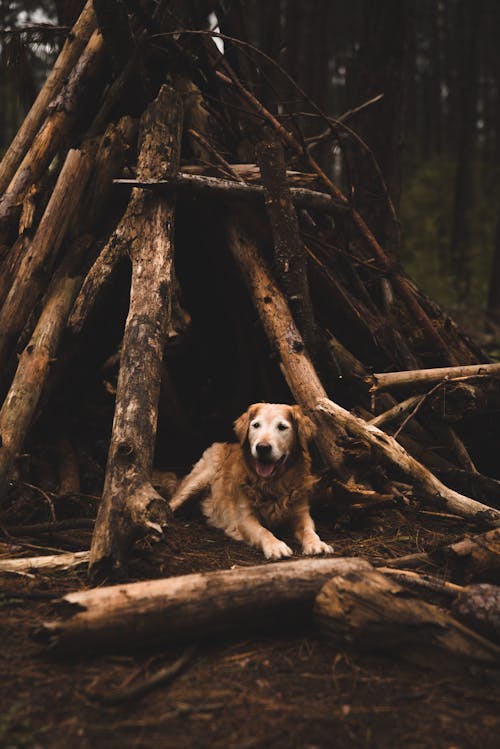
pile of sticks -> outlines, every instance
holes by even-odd
[[[154,451],[175,452],[179,434],[195,453],[196,433],[211,408],[226,428],[250,402],[293,400],[301,404],[318,424],[318,457],[326,482],[360,501],[399,495],[404,484],[414,501],[429,503],[441,512],[461,516],[489,533],[489,548],[498,543],[500,484],[492,477],[499,430],[491,415],[500,405],[500,365],[491,364],[457,326],[409,280],[393,256],[382,247],[356,208],[356,200],[334,182],[332,163],[319,163],[294,118],[278,116],[263,104],[214,43],[214,34],[193,29],[195,11],[186,0],[174,20],[165,1],[125,14],[123,3],[87,2],[50,75],[0,166],[0,391],[0,500],[8,509],[20,477],[29,480],[21,456],[32,449],[33,435],[50,443],[51,414],[56,414],[67,442],[77,438],[66,413],[93,398],[86,381],[99,379],[111,360],[119,369],[116,383],[109,386],[116,398],[102,492],[89,558],[91,579],[123,571],[137,537],[163,534],[169,522],[168,504],[153,480]],[[341,119],[331,120],[310,103],[336,143],[352,137],[358,148],[369,149]],[[80,492],[79,464],[74,455],[59,493]],[[394,208],[377,169],[389,217],[397,224]],[[206,444],[221,435],[208,427],[202,437]],[[206,384],[206,398],[192,391]],[[183,457],[185,465],[194,457],[187,449]]]

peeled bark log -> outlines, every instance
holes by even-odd
[[[198,573],[177,577],[101,588],[69,594],[60,600],[61,619],[43,624],[40,637],[59,648],[131,650],[160,643],[204,638],[227,631],[246,631],[250,628],[288,626],[309,615],[315,596],[323,584],[334,575],[358,571],[362,574],[371,568],[363,559],[332,558],[327,559],[306,559],[205,573]]]
[[[112,571],[122,572],[133,541],[138,536],[151,531],[161,534],[167,518],[168,504],[154,489],[151,482],[163,348],[170,314],[173,279],[173,236],[174,202],[165,198],[135,190],[127,211],[131,223],[128,229],[126,248],[132,261],[132,275],[129,310],[123,340],[112,435],[107,464],[104,490],[91,546],[90,573],[93,578]],[[165,85],[141,118],[141,141],[140,168],[147,176],[158,177],[175,174],[180,156],[182,109],[180,99]]]
[[[88,0],[74,26],[70,32],[58,57],[51,71],[23,123],[4,156],[0,165],[0,194],[5,191],[29,148],[47,113],[48,106],[57,95],[84,49],[95,27],[95,19],[91,0]]]
[[[38,571],[47,572],[65,571],[88,562],[89,556],[89,551],[83,551],[81,552],[72,552],[36,557],[32,557],[9,559],[0,559],[0,573],[12,573],[29,575]]]
[[[31,243],[26,247],[11,287],[0,313],[0,366],[4,366],[15,342],[33,309],[44,287],[44,283],[50,274],[56,255],[64,239],[69,226],[77,211],[94,163],[95,149],[91,147],[84,150],[70,150],[37,231]]]
[[[75,123],[80,112],[81,103],[85,100],[88,85],[99,77],[104,56],[104,42],[100,33],[95,30],[65,85],[51,107],[50,114],[36,136],[0,201],[0,244],[7,241],[17,214],[30,187],[39,180],[42,174],[47,170],[61,143],[62,139]]]
[[[409,371],[379,373],[371,375],[367,380],[367,384],[370,384],[372,392],[381,392],[395,387],[416,386],[423,384],[432,384],[447,379],[454,379],[466,377],[472,377],[485,375],[496,376],[500,375],[500,363],[494,363],[492,364],[481,364],[453,367],[446,367]]]
[[[464,658],[493,663],[500,659],[500,648],[466,627],[436,606],[408,596],[398,584],[375,571],[360,572],[356,571],[346,575],[340,575],[327,582],[317,596],[314,609],[315,619],[324,633],[340,644],[353,645],[366,651],[380,651],[390,654],[396,653],[424,665],[442,668],[450,654],[457,658]]]

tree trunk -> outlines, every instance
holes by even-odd
[[[161,643],[204,638],[230,630],[243,632],[264,626],[279,627],[295,624],[310,613],[314,598],[323,584],[334,575],[369,570],[370,566],[365,560],[345,558],[331,558],[320,560],[306,559],[169,578],[93,589],[69,594],[60,601],[61,619],[43,624],[40,637],[59,648],[85,649],[132,650]]]
[[[167,517],[167,504],[154,489],[151,482],[163,348],[170,314],[173,279],[173,235],[174,201],[135,190],[127,209],[126,220],[122,221],[122,241],[126,240],[132,263],[132,275],[129,310],[123,340],[112,435],[107,464],[105,484],[91,547],[90,573],[93,578],[111,572],[122,573],[134,538],[147,532],[161,533]],[[178,168],[180,154],[182,119],[181,101],[172,90],[164,86],[156,99],[141,118],[141,145],[138,170],[141,178],[159,178],[175,174]]]
[[[368,652],[379,651],[408,658],[422,665],[441,668],[450,656],[494,663],[500,658],[500,648],[469,629],[436,606],[411,597],[396,583],[376,571],[354,571],[347,575],[338,575],[324,585],[316,599],[314,611],[315,618],[321,629],[338,644],[354,646]]]

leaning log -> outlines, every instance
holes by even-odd
[[[318,402],[326,397],[326,393],[306,351],[302,338],[294,322],[286,300],[274,281],[252,238],[237,221],[230,219],[228,223],[229,248],[250,294],[272,349],[279,354],[281,366],[288,385],[296,401],[311,414],[313,418],[317,417],[316,409]],[[342,472],[343,454],[339,443],[344,432],[331,420],[317,433],[316,442],[326,464],[338,472]]]
[[[161,534],[167,518],[168,505],[151,484],[164,341],[170,316],[173,278],[173,241],[174,201],[161,196],[147,195],[142,191],[134,191],[127,212],[130,222],[127,249],[132,263],[132,274],[129,310],[123,339],[114,418],[103,493],[92,541],[89,571],[92,578],[113,572],[121,573],[134,539],[149,532]],[[180,98],[165,85],[141,118],[141,127],[139,167],[147,176],[160,177],[177,172],[180,155],[182,108]]]
[[[30,110],[5,154],[0,165],[0,194],[5,191],[31,144],[44,119],[47,115],[47,107],[58,94],[72,70],[95,28],[95,18],[91,0],[87,0],[79,18],[68,35],[61,51],[51,71]]]
[[[317,596],[314,609],[315,618],[322,631],[339,644],[354,646],[368,652],[375,651],[400,655],[425,666],[440,667],[445,663],[446,653],[458,658],[466,658],[486,662],[498,662],[500,658],[500,647],[472,631],[436,606],[409,596],[395,581],[388,579],[378,572],[369,570],[336,576],[326,583]]]
[[[5,366],[13,347],[44,287],[71,222],[77,212],[94,164],[95,148],[91,145],[80,149],[70,149],[50,199],[33,240],[26,247],[10,289],[0,312],[0,366]]]
[[[306,559],[205,573],[197,573],[178,577],[105,587],[72,593],[63,597],[59,605],[61,619],[43,624],[40,636],[52,645],[79,649],[135,649],[161,642],[172,642],[193,639],[199,640],[228,630],[241,631],[266,626],[289,626],[310,614],[314,598],[323,584],[334,575],[368,571],[371,566],[363,560],[355,558],[330,558],[326,559]]]
[[[44,308],[29,343],[21,354],[13,381],[0,411],[0,505],[4,498],[11,469],[15,460],[20,452],[39,403],[50,369],[58,348],[71,309],[81,284],[81,278],[72,271],[78,260],[91,243],[91,237],[84,236],[75,242],[61,271],[54,278],[49,290]]]
[[[397,474],[403,477],[421,491],[427,501],[442,510],[456,514],[480,524],[500,525],[500,512],[480,502],[460,494],[444,485],[426,468],[414,458],[391,436],[358,418],[329,399],[324,398],[317,404],[317,411],[325,417],[325,424],[333,422],[343,427],[351,438],[359,441],[373,451],[374,459],[384,462]]]
[[[87,92],[87,87],[96,81],[104,83],[104,77],[100,75],[104,56],[104,42],[101,34],[96,30],[89,39],[88,43],[79,60],[73,69],[68,80],[51,106],[49,115],[40,129],[2,197],[0,199],[0,244],[8,244],[9,236],[13,230],[16,216],[28,191],[41,177],[48,168],[61,145],[63,139],[75,124]]]

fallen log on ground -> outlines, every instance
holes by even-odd
[[[304,559],[291,562],[262,565],[107,587],[72,593],[63,597],[55,610],[60,609],[61,619],[44,623],[39,633],[39,638],[58,648],[75,648],[79,651],[90,649],[135,649],[159,643],[202,639],[231,630],[240,632],[247,628],[292,626],[310,614],[314,598],[323,584],[334,575],[358,570],[361,574],[371,568],[365,560],[351,558],[329,558],[320,560]]]
[[[376,571],[355,571],[346,575],[339,575],[327,582],[317,596],[314,609],[315,619],[322,631],[339,644],[353,646],[368,651],[381,651],[385,653],[396,654],[425,666],[442,667],[451,654],[458,659],[466,658],[491,663],[498,663],[500,659],[500,647],[480,636],[434,605],[409,596],[398,584]]]
[[[45,556],[5,559],[0,559],[0,573],[12,573],[28,575],[38,572],[45,572],[64,571],[88,563],[89,555],[89,551],[83,551],[79,552],[71,552]]]

